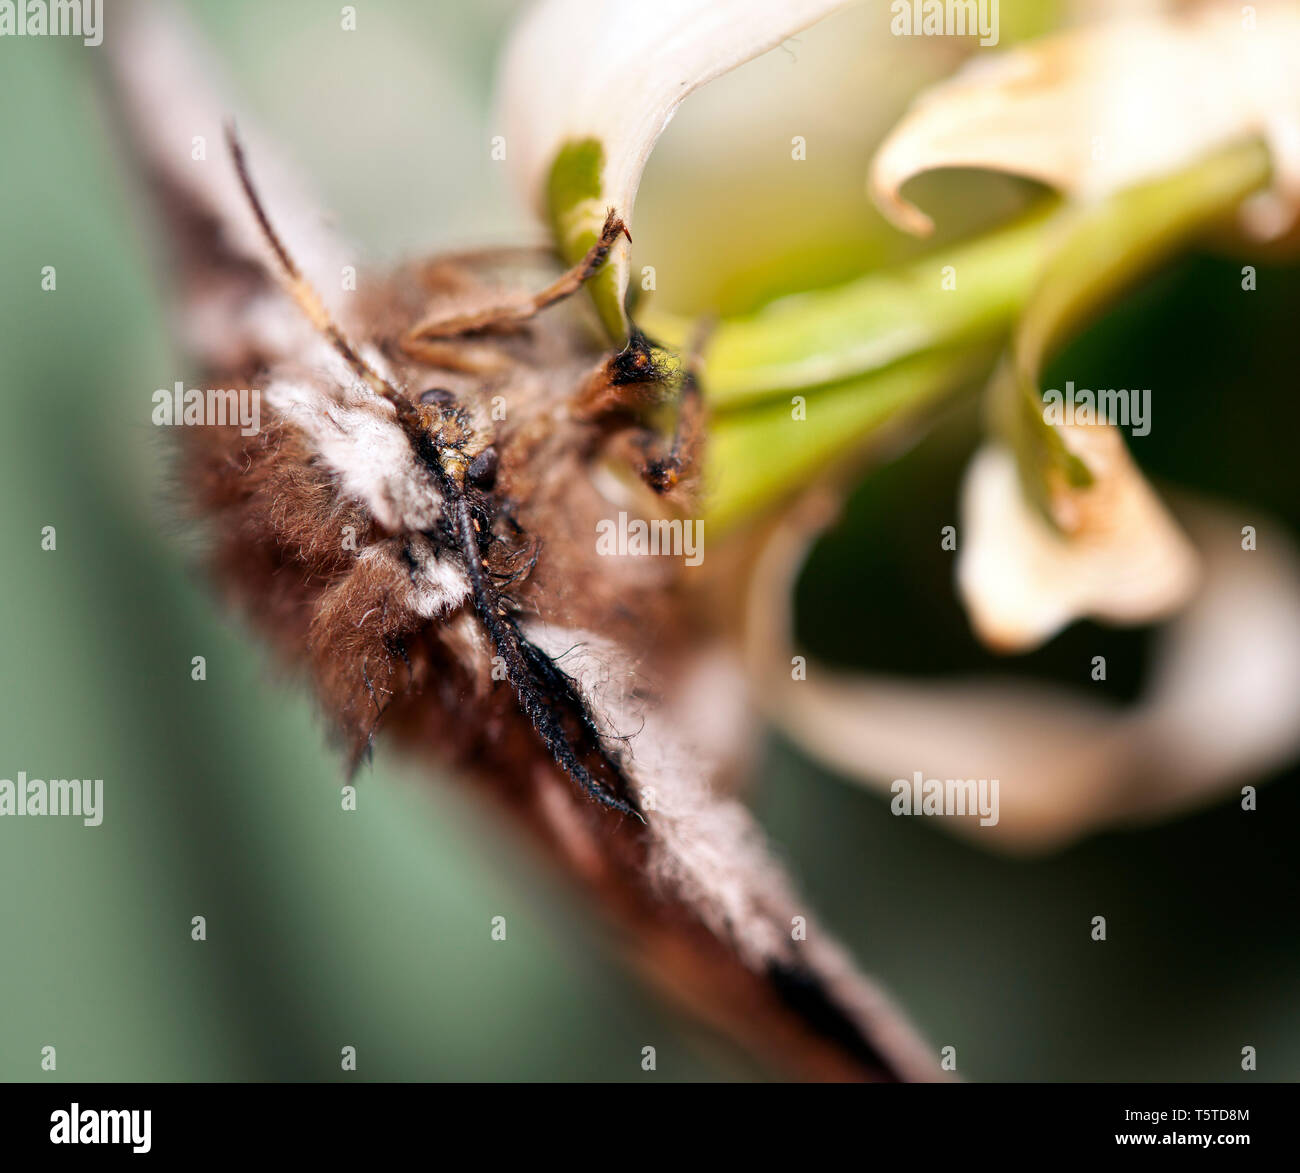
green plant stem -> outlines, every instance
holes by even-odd
[[[703,354],[703,390],[712,415],[705,479],[706,516],[718,527],[740,524],[779,504],[817,476],[859,454],[881,428],[931,409],[997,351],[1023,313],[1029,332],[1018,351],[1018,370],[1036,373],[1047,350],[1126,286],[1188,245],[1268,181],[1271,167],[1263,144],[1249,141],[1227,149],[1182,172],[1129,190],[1088,207],[1046,215],[1040,212],[979,239],[956,245],[894,272],[873,274],[847,284],[785,298],[752,315],[717,323]],[[690,320],[649,310],[637,319],[652,337],[679,351],[685,349],[695,326]],[[1015,446],[1026,480],[1046,476],[1042,442]]]
[[[1041,212],[983,237],[956,245],[897,270],[874,273],[843,285],[785,297],[748,316],[720,321],[710,334],[702,358],[707,375],[705,394],[713,411],[745,409],[763,401],[785,397],[795,389],[818,386],[883,369],[900,360],[925,351],[1004,335],[1020,310],[1042,262],[1048,216]],[[679,351],[688,344],[693,322],[651,310],[638,316],[638,323],[652,337]]]

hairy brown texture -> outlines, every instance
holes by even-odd
[[[197,171],[183,152],[200,124],[219,137],[220,103],[195,97],[201,73],[173,33],[127,22],[118,27],[116,81],[144,174],[163,206],[180,287],[181,327],[213,386],[263,387],[261,431],[245,437],[236,426],[184,428],[178,472],[191,506],[210,534],[213,577],[285,660],[305,672],[354,764],[378,733],[454,768],[511,817],[613,915],[626,946],[665,987],[784,1072],[810,1078],[931,1078],[935,1068],[927,1051],[816,925],[796,940],[790,924],[805,913],[765,851],[750,816],[726,794],[744,763],[745,722],[734,714],[744,684],[726,644],[726,618],[749,557],[744,548],[711,550],[705,567],[687,571],[679,558],[599,557],[596,524],[623,510],[642,517],[689,510],[696,477],[691,441],[703,437],[698,397],[690,386],[675,445],[648,429],[641,409],[664,400],[669,377],[641,340],[610,353],[580,303],[524,314],[558,278],[521,252],[429,260],[362,279],[347,305],[333,307],[352,358],[381,369],[393,402],[349,387],[319,329],[311,328],[273,278],[278,263],[230,170]],[[295,270],[326,272],[338,258],[296,257],[290,275],[299,306],[307,300]],[[641,814],[636,817],[600,805],[579,782],[583,774]],[[287,208],[288,256],[307,215]],[[474,323],[474,332],[443,337],[437,322]]]
[[[213,528],[215,573],[271,640],[309,670],[321,701],[355,752],[380,728],[402,744],[457,766],[526,826],[628,927],[627,943],[657,980],[721,1027],[735,1032],[797,1074],[823,1078],[894,1077],[896,1068],[792,950],[788,962],[755,971],[703,925],[694,909],[650,879],[646,827],[594,805],[575,789],[547,753],[505,682],[492,679],[492,648],[468,606],[435,621],[423,619],[404,603],[408,536],[385,535],[339,487],[288,422],[274,418],[260,436],[243,438],[235,427],[194,429],[183,468],[199,512]],[[489,418],[493,397],[505,397],[507,418],[488,425],[499,462],[492,497],[503,538],[486,561],[502,577],[517,572],[520,545],[536,545],[536,563],[507,590],[516,611],[564,627],[594,632],[628,650],[650,703],[671,690],[700,649],[719,641],[706,600],[716,581],[691,582],[677,559],[602,558],[595,553],[596,522],[612,514],[599,482],[600,459],[641,429],[565,409],[575,390],[603,377],[610,360],[593,347],[579,314],[563,314],[489,342],[498,359],[491,374],[466,378],[453,360],[439,369],[403,358],[399,342],[404,308],[419,300],[423,284],[410,271],[373,291],[366,311],[395,325],[374,337],[380,351],[395,360],[396,380],[418,400],[421,387],[447,388],[471,419]],[[357,550],[343,550],[340,534],[354,526]],[[466,349],[490,344],[478,337],[464,342]]]

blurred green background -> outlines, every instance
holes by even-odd
[[[54,40],[0,41],[0,481],[0,775],[104,777],[106,815],[99,829],[62,819],[0,820],[0,1080],[324,1080],[340,1078],[339,1048],[356,1046],[359,1079],[735,1079],[758,1074],[741,1056],[663,1008],[609,958],[589,910],[456,787],[383,752],[361,777],[358,811],[340,810],[341,769],[302,690],[280,676],[196,573],[196,541],[174,518],[164,438],[149,424],[150,393],[188,372],[167,336],[165,292],[150,264],[149,218],[101,110],[93,50]],[[956,1045],[961,1075],[974,1079],[1240,1079],[1240,1047],[1257,1046],[1260,1079],[1300,1079],[1297,777],[1275,779],[1251,818],[1233,800],[1153,829],[1103,835],[1044,860],[994,858],[919,821],[893,819],[882,799],[829,776],[774,739],[752,796],[761,818],[820,914],[903,1004],[934,1045]],[[536,239],[489,154],[493,63],[515,4],[366,3],[355,34],[340,33],[336,3],[190,3],[243,102],[287,146],[344,224],[379,260],[467,244]],[[809,34],[758,63],[789,126],[753,113],[754,140],[722,135],[706,158],[697,143],[727,111],[730,77],[686,104],[651,165],[638,209],[638,255],[658,264],[660,294],[672,308],[742,310],[790,283],[826,282],[913,249],[880,225],[861,193],[871,143],[903,107],[908,89],[952,66],[951,47],[886,41],[836,100],[824,143],[803,169],[767,167],[752,145],[770,135],[776,157],[819,110],[815,63],[848,38]],[[1262,267],[1257,296],[1234,296],[1240,263],[1192,256],[1146,285],[1074,346],[1071,371],[1120,382],[1135,347],[1169,392],[1141,459],[1163,479],[1264,505],[1300,532],[1295,346],[1300,270]],[[959,472],[977,437],[976,412],[959,406],[929,440],[868,478],[815,554],[798,591],[803,642],[835,662],[922,673],[989,668],[1075,682],[1090,655],[1107,654],[1120,697],[1140,688],[1147,636],[1080,625],[1024,661],[992,661],[972,643],[931,535],[953,519]],[[971,224],[996,213],[1015,190],[1001,180],[965,177]],[[1089,919],[1108,916],[1109,942],[1089,941]],[[658,1072],[640,1071],[640,1047],[657,1047]],[[57,1072],[41,1072],[41,1047],[57,1046]],[[207,942],[190,940],[192,916],[207,917]],[[491,941],[490,919],[507,917],[508,941]],[[738,200],[735,176],[743,159],[755,167]],[[190,680],[192,656],[207,657],[207,681]],[[39,289],[45,265],[57,267],[57,291]],[[57,527],[57,551],[40,550],[45,525]]]

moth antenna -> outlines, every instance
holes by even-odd
[[[427,320],[414,327],[406,336],[405,345],[415,345],[435,339],[453,337],[489,328],[518,324],[577,292],[604,264],[610,251],[620,235],[631,241],[630,231],[612,207],[608,212],[600,236],[582,259],[543,290],[525,300],[491,307],[474,313],[447,318]]]
[[[288,291],[313,326],[329,340],[356,375],[377,393],[393,403],[417,450],[438,480],[456,530],[479,617],[493,643],[506,662],[508,676],[522,709],[558,763],[593,799],[645,822],[637,807],[597,783],[581,761],[548,697],[538,688],[537,669],[529,655],[536,650],[523,639],[513,621],[497,611],[498,598],[479,556],[469,501],[443,465],[436,450],[427,451],[430,441],[420,427],[415,407],[365,361],[339,330],[316,292],[299,269],[273,227],[253,185],[245,155],[232,123],[226,126],[226,137],[238,177],[260,228],[285,275]],[[618,233],[627,231],[611,211],[601,241],[581,264],[534,299],[532,313],[574,290],[600,265]],[[571,705],[599,751],[599,739],[590,714],[569,686],[560,690],[560,698]],[[376,725],[383,714],[364,663],[362,677],[377,712]],[[606,753],[599,755],[621,782],[621,773]],[[556,685],[554,676],[548,676],[547,684]]]
[[[327,339],[357,377],[379,395],[392,403],[403,421],[415,414],[413,406],[357,352],[333,320],[317,292],[298,267],[273,226],[253,183],[246,156],[232,121],[225,128],[227,142],[240,184],[262,233],[283,271],[287,291],[315,329]]]

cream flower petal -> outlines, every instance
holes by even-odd
[[[1267,177],[1267,158],[1257,143],[1221,152],[1174,177],[1133,187],[1090,206],[1073,208],[1059,223],[1061,234],[1016,330],[1010,359],[990,385],[990,421],[1003,448],[990,449],[976,458],[963,491],[964,522],[957,580],[976,631],[985,642],[1005,652],[1031,649],[1082,615],[1124,624],[1162,618],[1187,598],[1196,578],[1190,546],[1144,480],[1112,422],[1079,422],[1052,421],[1038,389],[1045,360],[1067,335],[1128,283],[1234,208]],[[1111,401],[1111,391],[1098,393],[1096,420],[1128,420],[1132,411]]]
[[[1059,490],[1051,500],[1059,531],[1024,497],[1013,454],[1005,447],[989,444],[973,457],[963,488],[957,571],[959,590],[977,636],[992,648],[1008,652],[1031,650],[1076,619],[1086,616],[1114,623],[1135,623],[1163,618],[1187,601],[1197,581],[1197,561],[1194,550],[1133,463],[1116,428],[1105,425],[1058,427],[1067,448],[1086,462],[1096,478],[1092,487]]]
[[[1061,33],[995,56],[980,54],[952,78],[922,95],[880,148],[872,163],[869,187],[881,210],[902,228],[924,235],[933,227],[931,219],[901,196],[902,185],[920,172],[947,167],[989,168],[1031,177],[1085,200],[1178,170],[1233,140],[1263,136],[1272,150],[1275,174],[1268,208],[1252,207],[1245,226],[1272,235],[1300,215],[1300,5],[1267,1],[1253,6],[1224,5],[1163,16],[1114,20]]]
[[[629,224],[637,189],[648,156],[682,99],[698,87],[783,42],[787,38],[846,4],[847,0],[557,0],[541,0],[519,25],[503,58],[500,101],[505,130],[507,162],[531,206],[553,223],[566,256],[575,261],[598,233],[610,206]],[[604,313],[608,326],[621,319],[628,278],[627,245],[619,244],[612,256]],[[556,176],[557,160],[572,173]]]
[[[745,644],[753,693],[768,718],[813,758],[845,777],[886,794],[898,778],[998,779],[997,824],[981,825],[978,816],[936,818],[941,828],[966,834],[983,847],[1020,851],[1049,849],[1101,827],[1146,822],[1204,802],[1283,766],[1300,752],[1300,557],[1282,526],[1250,509],[1180,504],[1180,516],[1194,538],[1203,568],[1202,584],[1189,604],[1160,632],[1148,689],[1130,708],[1120,709],[1080,690],[987,679],[936,682],[839,672],[809,661],[802,679],[791,679],[790,599],[793,579],[824,516],[792,518],[768,541],[758,562],[748,599]],[[1248,552],[1240,545],[1243,522],[1257,527],[1260,548]]]

